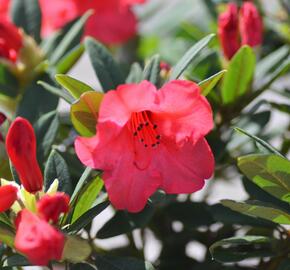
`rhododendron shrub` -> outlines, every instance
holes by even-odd
[[[205,1],[183,0],[170,1],[154,0],[0,0],[0,269],[24,269],[28,266],[52,270],[151,270],[202,269],[213,270],[248,269],[287,270],[289,265],[290,185],[289,100],[289,6],[287,1],[232,0],[226,1],[209,0]]]

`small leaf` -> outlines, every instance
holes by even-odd
[[[11,227],[7,226],[6,224],[1,222],[0,225],[0,241],[8,246],[12,248],[14,247],[14,241],[15,235],[12,230]]]
[[[83,28],[87,20],[92,14],[93,13],[90,9],[82,17],[77,20],[63,38],[55,49],[52,55],[50,60],[52,65],[55,65],[64,55],[71,46],[71,44],[77,40],[78,40],[77,44],[78,44],[83,31]]]
[[[85,40],[85,47],[89,55],[92,65],[102,87],[105,93],[106,92],[117,88],[117,86],[124,83],[124,78],[119,66],[115,61],[110,53],[103,45],[92,38],[88,36]]]
[[[95,90],[88,85],[78,80],[67,75],[59,74],[58,73],[55,77],[56,81],[68,91],[75,99],[79,99],[82,94],[89,91],[93,91]]]
[[[216,35],[214,34],[210,34],[192,46],[181,59],[176,65],[177,66],[173,67],[172,72],[170,78],[170,80],[174,80],[179,78],[191,62],[201,50],[205,48],[213,38]]]
[[[276,244],[276,240],[268,237],[260,236],[245,236],[243,237],[235,237],[224,239],[213,244],[210,248],[210,252],[213,258],[214,259],[220,262],[237,262],[249,258],[254,258],[274,256],[276,252],[274,248]]]
[[[243,202],[237,202],[230,200],[222,200],[221,203],[225,206],[233,210],[244,214],[269,220],[275,223],[282,224],[290,225],[290,215],[283,211],[279,209],[273,207],[261,202],[253,201],[249,201],[245,203]]]
[[[159,80],[160,68],[160,56],[158,55],[154,55],[149,61],[145,67],[143,73],[143,79],[146,80],[150,81],[152,84],[157,85]]]
[[[142,81],[143,76],[143,72],[141,66],[137,63],[133,63],[131,66],[131,67],[128,77],[127,75],[126,83],[138,83]]]
[[[107,255],[103,256],[97,256],[95,260],[95,263],[97,267],[97,269],[102,270],[154,270],[154,268],[149,262],[145,262],[138,260],[134,258],[119,257],[115,257]]]
[[[112,237],[133,231],[134,229],[143,227],[149,222],[152,217],[154,213],[154,209],[151,205],[147,205],[143,211],[139,213],[135,214],[129,213],[125,211],[117,211],[115,215],[99,230],[97,234],[97,238],[103,239]]]
[[[99,176],[98,176],[91,181],[90,181],[81,195],[78,200],[75,206],[72,219],[72,223],[73,223],[82,215],[90,209],[96,199],[104,184],[102,180]]]
[[[23,256],[19,254],[14,254],[16,255],[9,256],[7,259],[7,266],[13,267],[20,266],[29,266],[30,264],[28,260]]]
[[[290,162],[286,159],[280,156],[276,155],[249,155],[238,158],[238,165],[241,171],[251,180],[257,185],[275,197],[284,201],[290,203]]]
[[[78,232],[85,227],[90,223],[91,223],[94,218],[104,210],[108,207],[109,203],[108,201],[105,201],[93,207],[85,213],[72,224],[65,229],[67,232],[72,233],[76,233]]]
[[[96,125],[97,123],[99,110],[104,94],[99,92],[93,91],[89,91],[82,94],[79,100],[74,103],[71,107],[71,119],[74,126],[77,131],[83,136],[90,137],[96,134]]]
[[[71,193],[71,181],[68,168],[66,163],[64,159],[62,157],[56,150],[52,150],[50,154],[45,167],[44,176],[44,180],[45,190],[47,191],[55,179],[58,179],[59,183],[59,185],[58,190],[66,193],[70,195]]]
[[[228,70],[223,70],[217,73],[205,80],[199,83],[199,87],[200,86],[202,91],[202,95],[207,96],[210,92],[223,77],[227,71]]]
[[[80,44],[78,45],[66,54],[61,58],[56,66],[56,73],[60,73],[64,74],[68,72],[72,67],[80,58],[82,56],[85,49],[83,44]]]
[[[223,83],[222,88],[222,99],[224,104],[228,104],[234,102],[239,97],[245,94],[253,77],[255,69],[255,61],[256,63],[255,55],[252,49],[248,46],[243,46],[235,55],[230,62],[227,73],[225,74]]]
[[[61,258],[70,262],[76,263],[85,261],[90,255],[92,251],[90,244],[87,241],[76,236],[67,236],[63,253],[63,258]]]
[[[15,77],[7,68],[4,64],[0,63],[0,94],[2,94],[9,97],[15,98],[18,94],[18,81]]]
[[[51,150],[51,147],[55,139],[60,125],[58,116],[56,112],[52,111],[40,117],[34,125],[34,129],[37,141],[37,154],[38,160],[41,164],[42,163]]]
[[[11,6],[11,17],[14,24],[19,27],[23,29],[27,34],[31,36],[38,42],[42,39],[40,38],[41,24],[41,13],[40,9],[39,2],[38,0],[13,0]]]

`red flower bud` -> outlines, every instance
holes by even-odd
[[[37,205],[38,213],[40,217],[41,217],[48,222],[52,220],[53,223],[57,223],[59,217],[61,213],[67,213],[69,210],[69,196],[64,193],[59,192],[51,196],[50,195],[46,195],[40,199],[40,200]]]
[[[14,25],[6,20],[2,18],[0,18],[0,58],[5,58],[13,62],[17,60],[19,52],[22,46],[22,36],[20,33],[18,28]]]
[[[240,11],[240,28],[242,43],[243,45],[246,44],[252,47],[258,46],[258,45],[262,44],[263,32],[263,26],[262,19],[256,7],[253,3],[249,2],[245,2],[242,7]]]
[[[5,186],[1,186],[0,189],[0,212],[3,212],[8,210],[13,204],[17,199],[17,195],[18,189],[12,185],[7,185]]]
[[[16,228],[15,244],[15,248],[20,252],[27,256],[30,262],[35,265],[39,265],[44,266],[48,264],[50,260],[61,260],[65,242],[65,238],[63,234],[48,223],[29,211],[25,209],[18,214],[15,222]]]
[[[21,182],[24,187],[28,192],[33,193],[42,190],[43,184],[43,177],[38,163],[36,157],[36,139],[33,128],[29,122],[25,118],[17,117],[13,122],[8,131],[6,139],[6,147],[8,155],[18,174]]]
[[[231,59],[233,55],[237,52],[240,46],[239,37],[238,9],[235,3],[230,3],[227,10],[219,16],[218,23],[218,34],[219,38],[223,51],[224,54],[226,58]]]

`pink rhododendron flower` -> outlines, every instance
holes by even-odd
[[[262,44],[263,34],[263,26],[262,19],[256,7],[253,3],[249,2],[245,2],[241,8],[240,13],[240,30],[241,32],[242,44],[246,44],[252,47],[254,47]]]
[[[36,215],[24,208],[18,215],[15,221],[16,229],[15,243],[15,248],[20,252],[27,256],[30,262],[35,265],[41,265],[45,266],[52,260],[61,260],[65,242],[65,236],[51,225],[47,221],[43,220]]]
[[[199,190],[204,186],[204,180],[212,176],[214,168],[214,159],[211,151],[204,137],[213,127],[212,110],[206,99],[201,95],[198,85],[189,81],[176,80],[166,84],[158,91],[152,83],[144,81],[139,84],[132,84],[120,85],[116,91],[109,91],[103,99],[100,109],[96,136],[90,138],[78,137],[75,143],[76,152],[81,161],[87,166],[104,170],[103,178],[110,200],[117,209],[126,209],[132,212],[137,212],[143,209],[149,197],[159,188],[170,194],[189,193]]]

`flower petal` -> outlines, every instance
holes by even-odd
[[[210,148],[204,138],[201,138],[194,146],[190,141],[186,143],[181,147],[178,147],[170,142],[165,142],[165,146],[162,147],[158,155],[156,155],[156,163],[160,169],[163,181],[161,187],[165,192],[170,194],[191,193],[200,190],[204,185],[204,180],[209,178],[212,176],[214,169],[214,158]]]
[[[0,186],[0,213],[8,210],[13,204],[17,199],[17,194],[18,190],[16,186],[11,185]]]
[[[176,80],[168,83],[161,88],[158,94],[159,111],[153,114],[153,120],[158,126],[159,132],[167,137],[174,138],[179,142],[190,137],[194,143],[200,138],[205,136],[213,127],[213,119],[211,107],[205,97],[201,96],[199,87],[195,83],[188,81]]]

